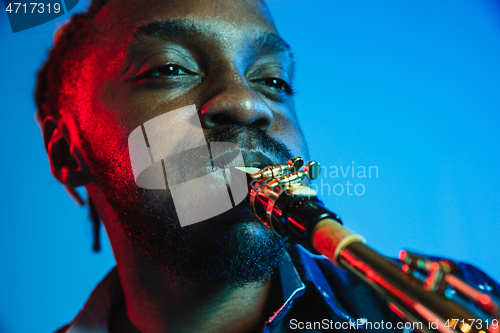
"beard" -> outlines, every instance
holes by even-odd
[[[123,165],[130,165],[130,161],[107,154],[94,154],[95,149],[88,149],[87,153],[98,185],[105,194],[108,203],[119,218],[119,227],[128,238],[134,248],[147,257],[149,261],[159,269],[163,270],[170,281],[179,279],[197,283],[209,288],[241,287],[250,283],[258,283],[270,280],[280,263],[286,241],[262,223],[251,210],[246,199],[230,210],[208,220],[191,225],[181,227],[176,213],[174,203],[168,190],[151,190],[140,188],[135,184],[130,168],[124,168]],[[278,142],[259,129],[246,126],[228,126],[211,130],[210,135],[206,137],[207,142],[230,142],[238,144],[242,150],[259,151],[272,159],[274,163],[284,163],[293,156],[286,146]]]

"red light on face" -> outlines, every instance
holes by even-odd
[[[432,262],[431,267],[433,270],[438,270],[440,267],[439,263],[437,262]]]
[[[434,281],[434,279],[430,277],[427,277],[426,279],[426,283],[429,285],[431,285]]]
[[[479,298],[480,303],[485,306],[489,306],[491,302],[491,300],[489,296],[485,294],[482,294]]]
[[[406,274],[409,270],[409,266],[406,264],[405,263],[402,267],[402,269]]]

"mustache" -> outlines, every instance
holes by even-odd
[[[271,137],[264,131],[256,127],[251,126],[231,125],[217,126],[204,134],[207,142],[227,142],[237,144],[246,155],[252,155],[258,152],[263,154],[273,161],[274,164],[285,163],[293,157],[293,155],[286,145]]]

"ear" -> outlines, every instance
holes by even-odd
[[[42,130],[45,146],[49,160],[50,168],[53,175],[56,179],[64,185],[71,187],[76,187],[85,185],[94,179],[91,171],[87,163],[79,151],[70,145],[64,136],[62,131],[51,116],[44,119],[42,126]]]

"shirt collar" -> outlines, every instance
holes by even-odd
[[[279,269],[279,273],[283,298],[283,304],[277,312],[266,323],[272,325],[284,318],[293,305],[295,300],[304,294],[307,288],[315,288],[323,297],[326,304],[333,313],[341,319],[349,321],[351,318],[336,299],[335,294],[316,261],[321,257],[312,255],[301,247],[296,245],[288,247],[288,251],[284,251],[282,262]],[[124,295],[117,271],[115,266],[97,286],[80,312],[67,329],[65,333],[107,333],[109,319],[115,307],[124,301]],[[338,278],[342,278],[343,274],[339,272]]]
[[[289,247],[287,252],[285,252],[280,270],[280,274],[284,303],[280,309],[274,316],[270,318],[269,323],[273,321],[282,319],[293,305],[293,301],[304,294],[307,288],[314,288],[319,292],[330,311],[334,313],[339,319],[349,321],[354,320],[338,301],[335,293],[326,278],[324,273],[318,264],[318,261],[327,261],[325,257],[314,255],[307,251],[297,244]],[[343,272],[328,263],[330,270],[334,270],[335,275],[341,280],[345,280],[345,276]],[[346,281],[338,281],[345,285]]]
[[[65,332],[70,333],[108,333],[108,324],[111,314],[115,307],[124,301],[124,296],[121,284],[116,267],[115,266],[97,286],[92,293],[83,308]]]

